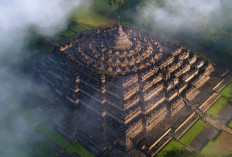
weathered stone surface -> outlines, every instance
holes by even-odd
[[[66,130],[70,131],[69,126],[74,130],[76,138],[80,138],[77,133],[80,133],[101,151],[111,148],[118,142],[124,150],[128,150],[137,145],[141,145],[143,150],[149,153],[157,152],[166,141],[170,140],[170,135],[164,133],[167,131],[171,132],[170,128],[177,129],[194,112],[187,110],[183,98],[190,100],[194,99],[199,92],[199,88],[205,84],[210,79],[210,75],[214,69],[212,65],[207,61],[197,56],[189,50],[178,47],[163,41],[155,36],[128,26],[115,25],[110,27],[101,27],[84,34],[80,34],[64,47],[51,53],[47,56],[43,56],[39,61],[35,63],[35,69],[43,80],[52,86],[57,93],[76,107],[72,117],[68,116],[72,124],[66,126]]]

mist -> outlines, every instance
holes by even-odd
[[[26,48],[26,40],[30,33],[31,27],[38,34],[46,38],[51,37],[55,35],[66,28],[67,26],[69,16],[72,10],[84,5],[86,6],[91,5],[91,1],[81,0],[5,0],[1,0],[0,5],[0,80],[0,157],[18,157],[22,156],[27,157],[31,157],[30,153],[26,151],[25,144],[28,140],[32,142],[33,140],[39,141],[44,139],[40,135],[36,134],[33,127],[36,126],[36,122],[28,122],[32,120],[24,113],[24,106],[33,106],[30,109],[30,114],[37,117],[41,120],[46,119],[37,112],[37,108],[33,101],[30,101],[30,95],[34,95],[46,101],[46,99],[53,99],[52,95],[49,93],[49,89],[46,85],[42,85],[36,82],[28,76],[20,69],[20,65],[24,62],[25,56],[28,56],[34,52]]]
[[[198,52],[202,53],[212,59],[217,63],[225,66],[232,67],[231,61],[232,57],[232,49],[231,44],[232,40],[231,36],[232,28],[232,0],[174,0],[176,1],[168,0],[146,0],[136,7],[137,12],[136,16],[133,16],[135,23],[141,27],[144,27],[151,30],[156,34],[158,34],[166,38]]]
[[[161,28],[169,32],[177,32],[185,30],[186,31],[200,31],[201,29],[202,28],[208,24],[208,21],[212,20],[214,16],[219,16],[222,10],[222,5],[221,0],[174,0],[176,1],[168,0],[164,0],[162,1],[158,1],[154,4],[149,1],[145,1],[142,7],[138,7],[138,20],[137,20],[140,24],[143,23],[143,24],[148,22],[149,20],[149,24],[154,27],[159,29]]]
[[[28,0],[2,0],[0,3],[0,20],[1,18],[0,27],[0,45],[1,51],[0,55],[7,53],[3,51],[13,50],[14,52],[24,47],[24,42],[25,38],[28,34],[29,28],[33,27],[38,34],[48,37],[55,35],[59,31],[65,28],[67,23],[67,19],[72,9],[73,9],[81,5],[86,5],[90,3],[90,0],[85,1],[81,0],[33,0],[34,1]]]

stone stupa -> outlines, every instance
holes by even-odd
[[[129,150],[134,147],[138,147],[150,154],[156,153],[164,143],[171,139],[167,132],[179,128],[183,122],[191,116],[193,112],[186,109],[185,99],[191,102],[199,93],[199,88],[203,85],[210,79],[210,75],[214,68],[209,62],[197,56],[191,51],[178,46],[171,45],[163,40],[155,36],[132,27],[115,24],[112,26],[100,27],[88,32],[82,33],[73,38],[70,43],[56,51],[50,53],[48,57],[43,57],[35,66],[39,73],[41,78],[50,84],[59,95],[71,103],[74,107],[71,111],[71,115],[64,123],[69,123],[65,129],[66,134],[79,140],[79,134],[87,139],[100,153],[111,148],[116,144],[123,150]]]

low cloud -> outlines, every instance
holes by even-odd
[[[22,73],[17,65],[17,63],[23,60],[25,55],[31,52],[25,48],[25,40],[29,34],[28,32],[32,27],[38,34],[46,37],[50,37],[61,31],[66,27],[70,13],[78,7],[85,5],[90,5],[90,0],[23,0],[1,0],[0,3],[0,109],[0,156],[5,157],[16,157],[20,156],[22,152],[26,154],[22,156],[29,157],[31,152],[24,152],[25,148],[25,142],[32,137],[36,140],[37,134],[35,134],[31,125],[28,121],[28,117],[24,114],[23,107],[26,106],[33,106],[29,114],[35,115],[38,114],[34,102],[29,102],[30,95],[34,95],[46,101],[50,95],[47,87],[32,81],[34,80]],[[41,118],[42,116],[37,116]]]
[[[39,34],[46,36],[52,36],[56,34],[60,30],[64,29],[67,23],[67,18],[69,15],[71,10],[81,5],[86,5],[90,3],[90,0],[85,1],[81,0],[48,0],[50,1],[44,0],[0,0],[0,20],[1,18],[0,27],[0,43],[1,53],[7,53],[2,51],[7,51],[14,49],[22,48],[24,44],[23,41],[27,35],[29,27],[34,27]]]
[[[222,10],[222,5],[221,0],[174,0],[176,1],[170,0],[162,0],[164,1],[160,1],[160,6],[152,5],[148,2],[143,5],[143,7],[139,7],[138,10],[138,20],[140,24],[149,21],[149,24],[155,28],[161,28],[166,30],[170,32],[176,32],[185,30],[190,31],[199,31],[199,29],[203,27],[208,24],[206,23],[209,21],[216,15],[220,14]]]

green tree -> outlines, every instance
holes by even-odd
[[[208,40],[213,43],[215,43],[217,39],[218,34],[218,30],[215,28],[209,28],[208,33]]]
[[[124,0],[109,0],[109,4],[110,8],[111,8],[115,11],[117,12],[121,9],[126,5],[126,1]]]

